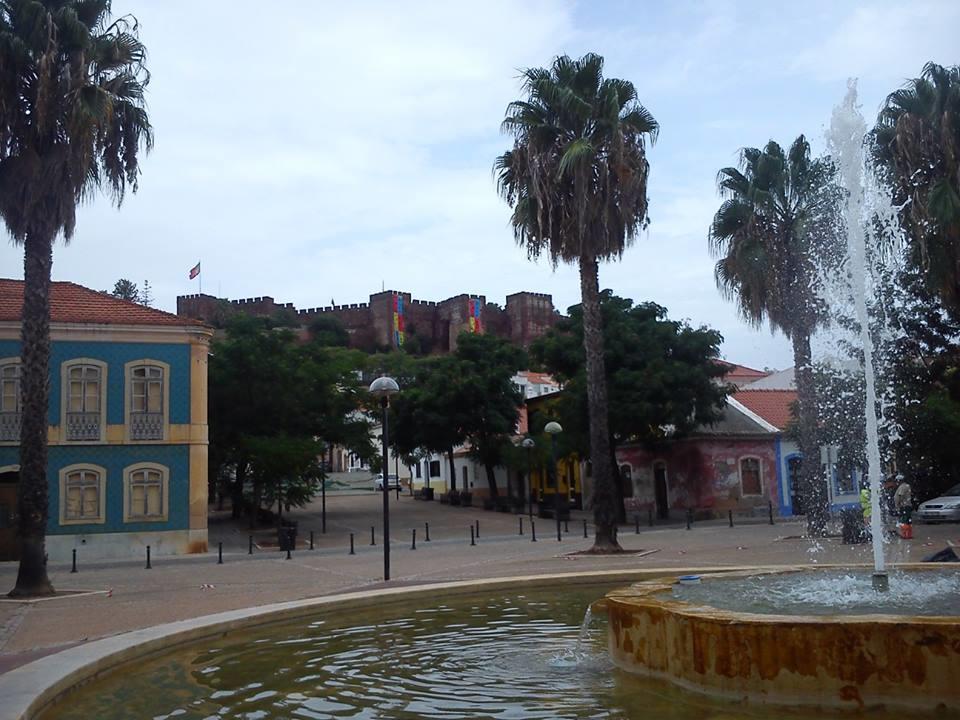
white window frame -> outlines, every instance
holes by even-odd
[[[169,441],[170,410],[169,396],[170,392],[170,365],[161,361],[148,358],[144,358],[128,362],[124,365],[125,373],[124,400],[125,438],[127,442],[140,444],[165,443]],[[162,376],[161,401],[162,405],[161,438],[138,439],[133,436],[132,427],[132,421],[135,415],[140,414],[133,411],[134,370],[144,366],[162,369]]]
[[[87,463],[80,463],[63,467],[59,472],[59,522],[60,526],[79,525],[104,524],[106,520],[106,491],[107,471],[103,466]],[[94,518],[67,518],[67,487],[68,477],[77,472],[89,472],[97,474],[98,502],[98,516]]]
[[[765,487],[762,458],[755,455],[747,455],[737,458],[738,477],[740,482],[740,495],[742,498],[751,497],[764,497],[764,489]],[[743,483],[743,462],[746,460],[754,460],[757,462],[759,482],[760,486],[759,493],[745,493]]]
[[[169,467],[160,464],[147,462],[142,462],[123,468],[123,523],[160,522],[166,522],[169,518]],[[159,473],[161,490],[161,512],[157,515],[141,515],[132,513],[130,505],[133,498],[133,473],[151,471]]]
[[[75,358],[61,363],[60,441],[72,444],[89,443],[102,443],[106,441],[107,410],[107,389],[108,367],[106,362],[90,358]],[[70,372],[74,367],[89,366],[96,367],[99,371],[99,432],[96,439],[74,439],[69,437],[68,432],[67,416],[69,412],[70,390]]]
[[[2,395],[0,395],[0,412],[11,417],[10,424],[19,427],[22,416],[22,367],[21,358],[17,356],[11,357],[0,358],[0,371],[7,369],[12,367],[17,369],[14,382],[15,391],[14,400],[14,411],[3,411],[2,406]],[[6,440],[0,440],[0,444],[9,445],[18,445],[20,441],[18,428],[16,433],[16,437]],[[0,393],[3,393],[2,372],[0,372]]]

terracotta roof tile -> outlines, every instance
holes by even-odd
[[[51,283],[51,322],[59,323],[134,325],[199,326],[204,323],[128,301],[69,282],[56,281]],[[0,321],[20,321],[22,310],[24,281],[11,279],[0,279]]]
[[[745,379],[749,378],[758,379],[768,376],[770,373],[721,360],[715,360],[714,362],[724,367],[727,371],[725,375],[725,379],[734,378]]]
[[[754,413],[781,430],[785,430],[793,419],[792,410],[792,405],[797,399],[797,390],[753,390],[746,388],[734,393],[733,398]]]

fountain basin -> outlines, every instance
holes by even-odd
[[[628,672],[665,679],[686,689],[713,696],[767,704],[859,709],[877,707],[926,709],[960,708],[960,617],[901,614],[776,614],[723,609],[674,597],[675,578],[644,581],[607,594],[604,604],[609,620],[609,649],[615,665]],[[704,576],[703,585],[753,578],[763,573],[739,572]],[[821,570],[789,571],[791,577],[818,576]],[[931,573],[944,571],[924,566],[909,569],[910,573]],[[728,586],[732,594],[737,592],[736,584]]]

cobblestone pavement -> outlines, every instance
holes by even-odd
[[[154,559],[152,570],[145,569],[143,559],[107,562],[84,562],[81,551],[78,574],[71,574],[69,565],[50,566],[51,579],[58,590],[88,590],[96,593],[29,603],[0,601],[0,672],[76,643],[143,627],[233,609],[379,586],[383,581],[382,496],[372,493],[327,495],[327,532],[323,534],[319,501],[289,515],[299,523],[299,543],[291,558],[267,545],[276,533],[257,531],[254,535],[263,547],[247,555],[249,530],[217,512],[211,517],[209,555]],[[530,519],[523,515],[523,536],[518,516],[391,496],[391,585],[538,573],[630,568],[680,568],[809,563],[872,563],[869,545],[843,545],[839,538],[805,540],[802,522],[769,523],[763,518],[737,519],[733,529],[725,521],[697,522],[690,531],[683,525],[647,527],[645,522],[620,528],[620,540],[626,549],[641,553],[610,557],[575,555],[591,545],[583,536],[584,513],[575,513],[559,543],[554,521],[535,518],[537,542],[532,542]],[[960,538],[960,527],[917,525],[913,541],[892,541],[886,548],[890,562],[918,561],[946,545],[946,540]],[[0,590],[14,586],[16,563],[0,563]],[[217,543],[224,543],[224,564],[217,564]],[[349,532],[355,533],[355,555],[349,555]],[[475,546],[470,545],[470,527],[480,530]],[[314,550],[306,549],[311,528],[314,532]],[[417,549],[411,549],[413,529],[417,530]],[[370,526],[374,527],[376,545],[370,546]],[[429,522],[430,542],[424,537]]]

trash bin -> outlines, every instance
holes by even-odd
[[[281,551],[291,550],[296,550],[297,524],[295,523],[282,525],[278,530],[278,544]]]
[[[845,544],[861,544],[867,541],[867,534],[864,525],[864,519],[862,509],[858,507],[845,508],[841,512],[841,526],[842,542]]]

